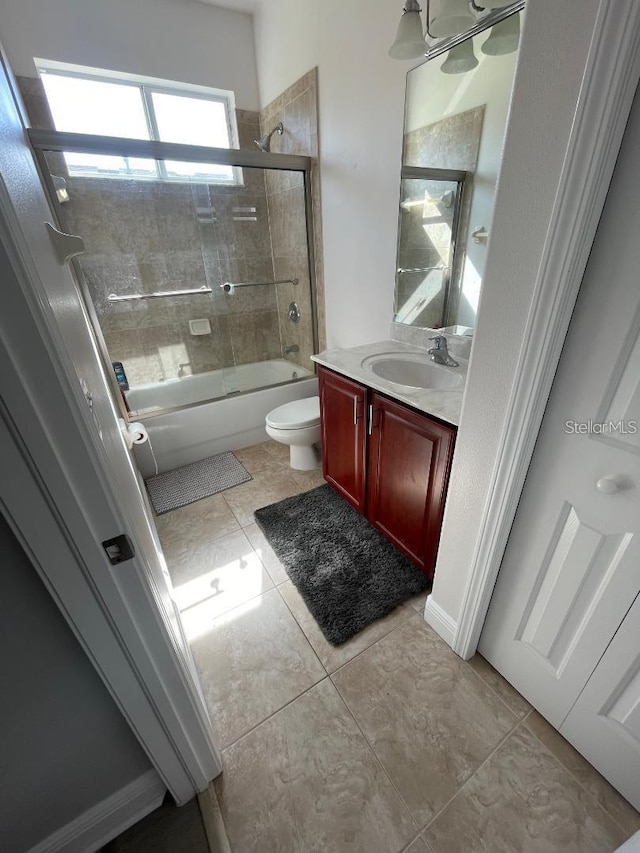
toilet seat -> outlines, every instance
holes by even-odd
[[[288,430],[299,429],[319,425],[320,421],[320,415],[319,396],[293,401],[280,406],[271,411],[266,417],[266,424],[275,429]]]

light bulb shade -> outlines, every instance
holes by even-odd
[[[428,22],[428,30],[431,35],[438,38],[455,35],[464,32],[475,24],[475,19],[470,10],[468,0],[432,0],[430,5],[431,13]]]
[[[518,47],[520,35],[520,30],[519,15],[515,14],[493,26],[490,34],[486,41],[481,45],[481,50],[485,55],[494,56],[505,55],[516,51]]]
[[[473,39],[467,39],[449,50],[446,58],[441,67],[442,72],[448,74],[461,74],[472,70],[478,66],[479,62],[475,55],[473,48]]]
[[[389,50],[388,54],[391,58],[404,60],[417,58],[426,54],[426,45],[422,29],[422,23],[419,11],[404,11],[399,23],[396,38]]]

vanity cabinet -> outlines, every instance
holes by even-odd
[[[427,575],[433,576],[456,429],[325,368],[319,368],[320,400],[322,428],[323,472],[325,479],[377,529]]]
[[[360,384],[320,367],[318,371],[320,394],[323,476],[345,499],[361,513],[365,513],[366,453],[366,389]]]

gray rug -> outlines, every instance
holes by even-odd
[[[335,645],[345,642],[373,621],[386,615],[409,598],[429,588],[430,580],[405,557],[327,484],[255,511],[255,518],[328,641]]]
[[[163,514],[253,479],[245,468],[236,458],[232,452],[224,452],[152,477],[145,481],[154,508],[157,514]]]

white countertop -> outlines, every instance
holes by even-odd
[[[381,378],[368,369],[362,366],[362,361],[369,356],[391,353],[425,354],[426,349],[394,340],[385,340],[352,348],[327,350],[311,357],[313,361],[359,382],[392,398],[456,426],[459,422],[467,369],[467,363],[461,360],[458,368],[444,368],[461,375],[463,380],[459,388],[451,390],[440,390],[416,388],[398,384]]]

